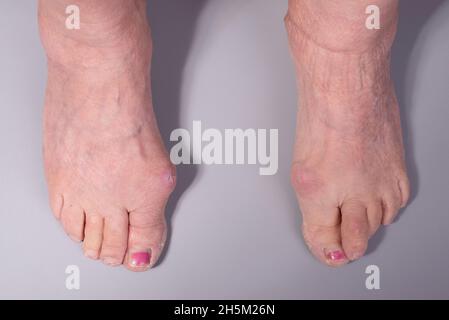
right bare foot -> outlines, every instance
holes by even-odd
[[[175,171],[169,160],[160,136],[152,108],[149,73],[152,45],[145,10],[145,0],[111,0],[105,6],[103,1],[78,0],[83,20],[81,30],[66,30],[64,26],[66,0],[60,1],[39,1],[39,20],[42,40],[48,57],[48,79],[44,117],[44,153],[46,173],[52,210],[63,226],[67,234],[75,241],[83,241],[84,255],[114,266],[124,263],[132,271],[142,271],[154,266],[164,245],[166,234],[165,207],[169,196],[175,185]]]
[[[359,258],[365,253],[369,239],[382,223],[387,224],[392,222],[399,208],[408,202],[409,188],[404,159],[399,112],[394,90],[389,74],[389,52],[395,31],[396,13],[395,1],[375,0],[386,14],[382,17],[384,25],[380,33],[364,29],[364,9],[368,4],[365,0],[344,4],[340,1],[330,0],[290,0],[286,22],[292,53],[296,64],[301,102],[298,114],[298,124],[292,172],[292,182],[298,198],[303,216],[303,232],[306,243],[316,258],[330,266],[338,266]]]

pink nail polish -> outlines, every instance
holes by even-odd
[[[345,254],[341,251],[339,250],[335,250],[337,251],[332,251],[330,252],[326,255],[328,259],[333,260],[333,261],[346,259],[346,258]]]
[[[131,255],[131,265],[136,267],[140,267],[149,265],[151,257],[151,254],[148,252],[136,252]]]

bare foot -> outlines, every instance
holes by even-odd
[[[292,176],[292,180],[303,216],[303,235],[310,250],[319,260],[329,265],[338,266],[359,258],[364,255],[370,238],[382,224],[392,223],[399,208],[407,203],[409,196],[409,187],[404,160],[399,111],[394,89],[389,72],[389,52],[396,28],[396,11],[395,2],[376,1],[387,12],[383,18],[383,30],[369,33],[364,28],[364,1],[358,2],[360,9],[352,1],[348,8],[335,9],[338,1],[290,0],[286,22],[292,54],[296,64],[300,97]],[[356,18],[346,23],[341,17],[353,17],[361,14],[360,22]],[[354,27],[358,22],[361,27]]]
[[[44,148],[45,166],[52,209],[69,236],[76,241],[82,241],[85,255],[113,266],[123,264],[133,271],[142,271],[154,266],[162,250],[166,237],[165,206],[168,198],[175,185],[175,171],[168,158],[159,134],[152,107],[149,73],[152,45],[145,10],[145,0],[124,1],[114,0],[107,2],[78,0],[83,20],[80,30],[67,30],[64,26],[66,1],[39,1],[39,20],[42,40],[48,57],[48,79],[44,117]]]

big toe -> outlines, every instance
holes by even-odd
[[[339,212],[338,208],[324,207],[306,201],[302,201],[301,210],[303,214],[303,225],[302,229],[305,242],[314,256],[320,261],[331,266],[338,266],[346,264],[348,260],[345,255],[341,243],[340,220]]]
[[[128,247],[125,259],[125,266],[132,271],[144,271],[154,266],[158,259],[164,246],[166,238],[166,223],[163,212],[148,212],[144,211],[140,212],[136,211],[129,214],[130,222],[129,228]]]
[[[305,241],[313,255],[320,261],[331,266],[338,266],[346,264],[348,262],[341,244],[340,225],[333,226],[315,225],[304,223],[303,226],[303,233]]]

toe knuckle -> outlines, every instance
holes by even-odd
[[[391,224],[394,220],[400,208],[400,204],[393,201],[389,201],[384,204],[384,212],[383,221],[384,225],[386,223]]]
[[[152,230],[150,231],[154,232],[158,230],[162,230],[165,229],[165,221],[144,221],[138,224],[132,224],[131,226],[134,232],[135,231],[141,230],[145,231]]]
[[[150,229],[161,228],[165,227],[166,222],[164,216],[160,214],[145,210],[143,211],[135,211],[129,215],[129,223],[132,228],[139,229]]]
[[[104,242],[101,248],[102,252],[114,253],[117,255],[119,255],[126,250],[127,247],[126,244],[122,243],[110,242]]]

